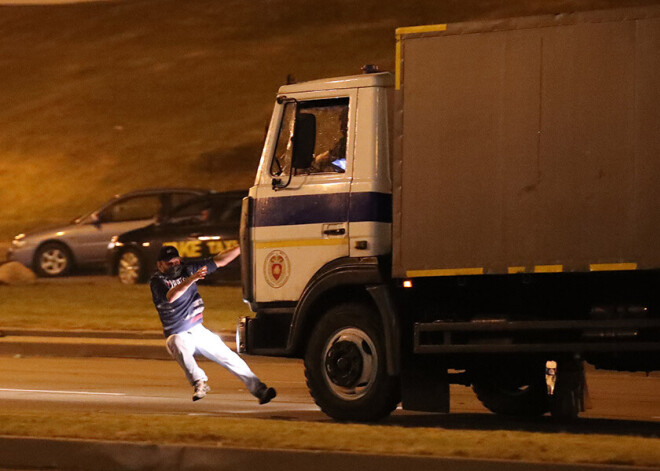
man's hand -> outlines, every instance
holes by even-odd
[[[204,279],[207,274],[208,270],[206,266],[204,266],[197,271],[189,278],[193,281],[201,280]]]
[[[322,153],[315,156],[314,159],[314,163],[318,165],[320,167],[330,164],[331,160],[330,150],[327,150]]]

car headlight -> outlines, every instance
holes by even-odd
[[[26,235],[22,233],[15,236],[15,237],[12,242],[12,246],[16,248],[20,248],[26,245],[27,241],[25,239]]]
[[[110,242],[108,245],[108,250],[112,250],[116,247],[120,247],[123,246],[123,243],[118,241],[118,235],[116,235],[112,237]]]

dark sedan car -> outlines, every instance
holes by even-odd
[[[163,245],[170,245],[176,247],[184,261],[198,260],[212,256],[222,251],[238,245],[241,207],[243,198],[247,195],[247,191],[231,191],[233,192],[211,193],[189,201],[174,209],[168,218],[140,229],[127,232],[114,238],[108,246],[108,257],[113,271],[124,285],[145,282],[154,271],[158,252]],[[208,277],[210,282],[231,282],[240,280],[240,257]]]

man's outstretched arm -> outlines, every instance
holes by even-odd
[[[230,249],[224,251],[220,253],[213,257],[213,260],[218,268],[223,267],[227,265],[237,257],[240,255],[240,246],[237,246]]]
[[[207,272],[206,265],[192,275],[184,280],[183,282],[169,290],[166,295],[168,302],[173,302],[180,298],[190,286],[198,280],[202,279],[206,276]]]

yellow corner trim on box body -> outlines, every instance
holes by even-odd
[[[433,25],[426,25],[407,27],[400,27],[395,30],[396,35],[399,36],[405,34],[425,33],[434,32],[441,32],[447,30],[447,24],[435,24]]]
[[[473,275],[481,275],[485,272],[483,268],[457,268],[455,269],[445,269],[423,270],[410,270],[406,272],[406,276],[411,278],[416,277],[446,276]]]
[[[447,24],[437,24],[435,25],[431,25],[408,27],[400,27],[395,30],[396,39],[395,58],[395,89],[400,91],[401,81],[401,36],[405,34],[440,32],[447,30]]]
[[[608,271],[629,270],[636,270],[638,266],[637,263],[611,263],[607,264],[590,264],[590,271]]]
[[[348,239],[344,238],[334,238],[332,239],[315,239],[293,240],[258,242],[255,245],[257,249],[266,249],[273,248],[292,247],[315,246],[330,246],[346,244],[348,243]]]
[[[563,272],[563,265],[536,265],[534,268],[534,272],[537,273],[559,273]]]
[[[401,45],[400,36],[397,35],[395,54],[395,89],[400,91],[401,79]]]
[[[524,273],[525,271],[525,267],[523,266],[510,266],[512,267],[508,267],[508,272],[509,274]]]

